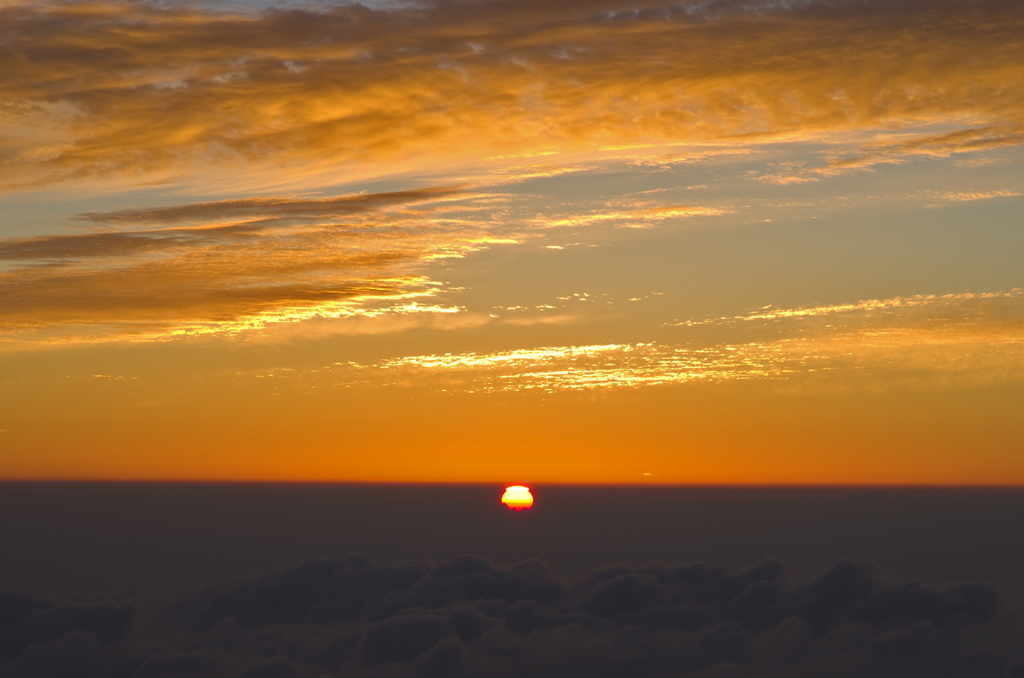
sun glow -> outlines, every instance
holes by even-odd
[[[501,500],[509,509],[517,511],[528,510],[533,506],[534,499],[528,487],[522,486],[510,486],[506,488]]]
[[[541,517],[559,512],[543,488],[582,484],[1024,484],[1024,267],[1020,267],[1024,120],[1021,2],[944,0],[596,2],[424,2],[0,0],[0,432],[0,481],[172,481],[480,484],[483,508],[507,479],[542,483]],[[517,531],[539,516],[506,517]]]

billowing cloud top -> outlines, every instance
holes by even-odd
[[[766,675],[928,676],[979,669],[982,675],[1019,675],[1021,659],[1014,660],[1012,619],[1000,613],[999,596],[991,585],[976,583],[937,588],[917,584],[881,584],[868,565],[842,560],[805,585],[795,585],[785,564],[772,558],[739,571],[697,563],[606,566],[568,582],[554,576],[542,561],[527,561],[508,568],[473,555],[442,563],[404,562],[384,567],[361,555],[307,562],[281,571],[185,594],[173,601],[141,607],[128,601],[95,601],[60,605],[16,591],[0,591],[0,666],[8,676],[30,676],[55,667],[74,666],[88,676],[240,675],[253,676],[379,675],[396,676],[721,676]]]

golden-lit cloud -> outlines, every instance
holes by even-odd
[[[746,314],[707,319],[678,321],[673,325],[689,327],[708,325],[726,326],[741,323],[815,320],[824,318],[831,327],[849,327],[853,329],[868,327],[878,328],[886,324],[903,326],[924,323],[929,327],[936,327],[942,324],[978,324],[982,326],[1008,326],[1020,328],[1024,325],[1024,290],[1015,289],[1008,292],[958,293],[942,295],[917,295],[884,299],[861,300],[855,303],[787,308],[768,306]]]
[[[213,201],[166,207],[143,208],[100,213],[85,213],[77,216],[80,221],[113,226],[132,226],[188,222],[205,224],[250,219],[263,226],[294,220],[310,220],[345,216],[426,202],[435,203],[445,200],[466,200],[466,193],[456,187],[433,187],[422,189],[385,193],[346,195],[329,198],[268,197]]]
[[[471,353],[466,354],[413,356],[385,361],[377,366],[382,380],[410,384],[423,383],[427,379],[439,379],[447,385],[458,384],[464,390],[485,392],[534,390],[547,392],[630,386],[644,386],[777,376],[780,372],[779,361],[765,355],[765,347],[733,346],[692,349],[684,347],[640,343],[579,346],[546,347],[485,354]]]
[[[191,186],[281,187],[462,165],[533,166],[547,154],[636,147],[639,156],[664,157],[664,147],[684,143],[819,140],[834,132],[946,125],[952,131],[888,143],[872,142],[831,159],[823,172],[841,171],[923,154],[932,156],[1020,143],[1023,103],[1018,91],[1024,70],[1017,43],[1024,21],[1014,2],[914,1],[897,3],[640,3],[430,3],[373,9],[360,5],[233,14],[131,2],[3,3],[0,13],[4,49],[0,56],[0,184],[8,190],[70,181],[173,182],[185,166]]]
[[[942,159],[962,154],[980,152],[1024,144],[1024,123],[1017,121],[1006,121],[1000,123],[976,128],[972,127],[939,134],[893,133],[881,134],[882,139],[852,144],[840,144],[824,153],[824,164],[783,163],[780,172],[757,175],[758,180],[781,185],[807,183],[857,170],[865,170],[880,165],[891,165],[904,163],[917,159]],[[1006,160],[987,158],[970,158],[959,162],[974,166],[999,163]]]
[[[870,389],[991,385],[1001,383],[1024,383],[1024,289],[1001,293],[926,295],[826,306],[758,310],[745,315],[709,321],[730,326],[752,323],[764,326],[758,336],[726,335],[726,341],[711,343],[684,334],[677,343],[654,342],[541,347],[500,351],[413,355],[387,359],[376,363],[338,362],[314,373],[276,372],[272,376],[300,390],[325,379],[337,385],[425,387],[468,393],[524,392],[547,393],[743,381],[769,381],[784,389]]]
[[[642,208],[605,212],[576,213],[571,215],[536,218],[530,221],[533,225],[543,228],[576,227],[587,226],[604,222],[614,223],[619,226],[630,228],[647,228],[655,223],[667,220],[685,218],[696,216],[716,216],[729,213],[729,210],[705,206],[679,206],[644,207]]]
[[[915,135],[908,138],[891,141],[887,140],[866,144],[850,152],[833,154],[826,166],[813,169],[818,174],[830,175],[854,169],[861,169],[880,164],[896,164],[920,157],[946,158],[956,154],[990,150],[1006,146],[1018,146],[1024,143],[1024,123],[1017,121],[983,127],[963,129],[936,135]]]
[[[367,328],[365,321],[336,328],[341,333],[376,331],[403,316],[449,315],[461,309],[424,301],[440,288],[418,272],[427,261],[461,256],[492,243],[511,242],[508,235],[491,234],[486,225],[490,198],[451,189],[428,190],[317,199],[274,198],[212,202],[171,207],[83,214],[80,219],[106,231],[0,240],[0,339],[18,344],[122,340],[149,340],[204,333],[229,334],[279,323],[320,319],[377,319],[377,329]]]
[[[939,194],[936,197],[945,202],[966,202],[996,198],[1021,196],[1023,194],[1019,191],[997,190],[992,191],[954,192],[951,191]]]
[[[703,206],[660,205],[657,201],[628,198],[588,201],[584,211],[540,218],[525,216],[537,206],[513,195],[470,187],[443,186],[384,193],[362,193],[331,197],[271,196],[83,213],[72,218],[76,230],[53,235],[0,239],[0,345],[15,347],[120,341],[150,341],[201,335],[246,334],[250,340],[394,332],[419,327],[463,329],[495,321],[518,326],[572,324],[589,314],[575,309],[534,308],[532,313],[512,311],[497,317],[435,298],[446,288],[425,272],[437,260],[456,259],[490,246],[543,240],[546,229],[573,226],[598,234],[600,228],[646,228],[683,218],[726,214],[726,209]],[[301,321],[302,329],[281,327]],[[571,244],[538,247],[563,249]]]

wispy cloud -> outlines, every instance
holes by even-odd
[[[459,258],[484,248],[536,239],[541,248],[545,230],[553,227],[610,228],[646,228],[684,218],[725,214],[727,209],[703,206],[659,205],[656,201],[627,198],[589,202],[583,214],[528,218],[522,198],[472,187],[430,187],[414,190],[329,197],[281,196],[225,200],[81,214],[73,219],[90,231],[0,240],[0,345],[21,346],[118,341],[150,341],[199,335],[262,334],[262,338],[295,336],[295,331],[280,326],[302,321],[309,336],[399,331],[415,327],[470,327],[492,321],[489,313],[473,312],[436,299],[444,287],[426,276],[427,267],[437,260]],[[561,325],[580,321],[580,310],[506,314],[493,320],[512,325]]]
[[[1024,111],[1016,119],[980,127],[970,127],[940,134],[890,133],[881,135],[884,139],[864,142],[839,144],[835,149],[825,152],[825,164],[811,165],[803,161],[797,166],[781,167],[781,172],[772,171],[754,176],[758,180],[781,185],[814,182],[826,177],[838,176],[854,170],[865,170],[880,165],[900,164],[923,158],[946,158],[963,154],[981,152],[1011,146],[1020,146],[1024,141]],[[1003,162],[997,158],[969,158],[958,162],[967,166],[981,166]]]
[[[577,390],[755,378],[781,375],[778,360],[751,360],[753,352],[764,354],[763,347],[743,347],[729,346],[699,349],[644,343],[545,347],[504,352],[413,356],[385,361],[376,366],[382,380],[388,381],[397,377],[406,383],[422,383],[423,379],[442,377],[449,383],[454,379],[462,381],[466,390],[498,391],[538,390],[543,391]]]
[[[833,154],[827,165],[812,170],[818,174],[829,175],[855,169],[861,169],[880,164],[897,164],[918,157],[945,158],[958,154],[989,150],[1006,146],[1018,146],[1024,143],[1024,122],[1014,121],[984,127],[963,129],[936,135],[920,135],[894,141],[882,141],[867,144],[849,152]]]
[[[453,308],[422,302],[436,294],[439,286],[420,274],[424,264],[437,259],[456,257],[494,243],[512,242],[508,234],[495,234],[488,229],[489,197],[451,189],[426,190],[320,199],[275,198],[210,202],[179,206],[81,215],[81,221],[127,229],[0,241],[0,297],[0,338],[19,343],[158,339],[192,334],[236,332],[262,328],[270,324],[313,319],[376,318],[451,313]]]
[[[429,386],[466,392],[534,391],[552,392],[759,380],[777,382],[784,388],[879,388],[1024,382],[1024,290],[1001,293],[930,295],[788,309],[760,309],[749,314],[707,321],[722,324],[770,323],[763,337],[711,343],[688,342],[549,346],[503,351],[413,355],[384,360],[375,364],[336,363],[325,370],[340,384]],[[778,323],[803,322],[797,331],[777,334]],[[298,389],[308,375],[292,374]]]
[[[277,186],[442,166],[469,160],[510,167],[532,166],[543,175],[554,170],[536,166],[547,153],[647,147],[644,157],[659,158],[659,144],[821,138],[822,134],[941,123],[969,128],[936,137],[869,146],[832,159],[824,172],[835,172],[920,155],[938,155],[1021,143],[1022,103],[1013,85],[1022,78],[1017,38],[1024,26],[1014,3],[911,0],[899,3],[870,0],[858,3],[707,3],[672,5],[595,3],[418,3],[374,9],[361,5],[238,14],[131,2],[3,3],[0,7],[0,73],[0,184],[8,189],[71,181],[159,181],[189,167],[189,180],[199,185],[244,181],[246,186]]]
[[[1022,195],[1021,191],[998,190],[992,191],[956,192],[946,192],[932,195],[944,202],[968,202],[973,201],[1007,197],[1014,197]]]
[[[739,323],[792,321],[826,319],[831,323],[846,322],[877,327],[882,323],[889,322],[900,324],[925,323],[934,328],[938,323],[960,323],[1007,324],[1024,327],[1024,290],[1015,289],[1008,292],[956,293],[941,295],[921,295],[863,300],[853,303],[783,308],[768,306],[745,314],[696,320],[676,321],[673,325],[683,327],[710,325],[728,326]]]
[[[384,193],[358,194],[319,199],[278,197],[236,199],[196,203],[167,207],[160,207],[82,214],[77,217],[80,221],[102,224],[134,226],[141,224],[164,224],[182,222],[198,222],[202,223],[256,219],[263,225],[272,219],[275,224],[288,219],[305,220],[347,216],[385,209],[394,206],[405,206],[448,199],[467,199],[465,192],[456,187],[432,187],[423,189]]]
[[[730,210],[706,206],[680,206],[669,206],[647,207],[634,209],[584,213],[560,216],[534,218],[530,221],[534,226],[545,228],[577,227],[606,222],[629,228],[646,228],[657,222],[699,216],[716,216],[730,213]]]

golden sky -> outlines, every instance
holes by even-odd
[[[0,448],[1,479],[173,479],[468,482],[1024,484],[1024,59],[1024,8],[1012,1],[586,2],[28,2],[1,0],[0,5]]]

